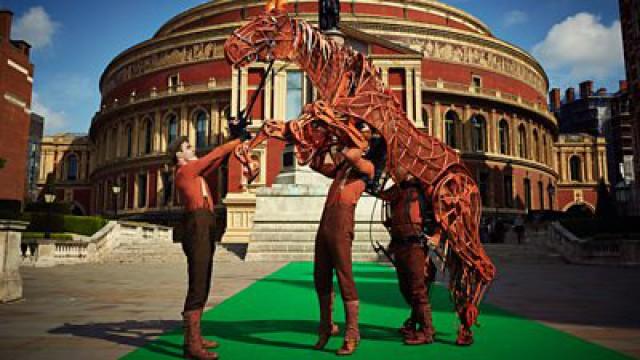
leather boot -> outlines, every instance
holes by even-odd
[[[219,345],[219,343],[215,341],[211,341],[207,340],[199,334],[200,336],[200,341],[202,345],[203,348],[208,349],[217,348]],[[203,312],[203,310],[197,310],[201,313],[199,315],[200,317],[200,322]],[[187,347],[187,344],[186,341],[183,345],[183,349]],[[184,313],[182,313],[182,314],[184,318]]]
[[[210,349],[217,348],[219,345],[219,343],[215,341],[205,339],[201,334],[202,333],[199,333],[201,342],[204,349]],[[199,310],[199,316],[201,322],[202,315],[203,313],[203,309]]]
[[[458,332],[456,341],[456,345],[463,346],[468,346],[472,344],[473,344],[473,334],[470,328],[468,328],[464,325],[460,325]]]
[[[359,301],[353,301],[345,302],[346,326],[345,333],[344,342],[341,348],[337,350],[337,355],[350,355],[354,353],[359,343],[360,339],[358,324]]]
[[[418,329],[412,332],[412,333],[405,337],[405,344],[410,345],[415,345],[430,344],[434,341],[433,337],[435,333],[432,323],[430,304],[421,304],[414,307],[417,320]]]
[[[405,337],[414,332],[415,332],[416,327],[416,323],[413,316],[413,312],[410,317],[405,320],[402,325],[398,330],[399,333],[404,337]]]
[[[334,295],[332,293],[331,295],[319,296],[320,316],[320,324],[318,330],[318,339],[315,345],[314,344],[314,349],[319,350],[323,349],[328,342],[330,337],[334,336],[339,334],[339,329],[337,325],[333,323],[332,319]]]
[[[200,319],[202,311],[201,309],[197,310],[189,311],[183,313],[184,331],[184,342],[183,355],[186,359],[209,360],[215,360],[219,358],[216,352],[209,352],[203,347],[200,329]]]

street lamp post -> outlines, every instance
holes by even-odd
[[[121,191],[121,188],[119,184],[114,184],[111,188],[112,191],[114,195],[113,197],[114,217],[118,218],[117,217],[117,201],[118,195]]]
[[[51,237],[51,211],[52,205],[56,199],[56,195],[53,193],[45,193],[44,196],[45,203],[47,203],[47,227],[45,233],[45,238],[48,238],[47,239]]]

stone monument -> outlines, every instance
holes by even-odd
[[[21,299],[23,297],[22,280],[20,275],[19,268],[21,261],[20,247],[21,243],[21,233],[26,227],[28,223],[17,221],[0,219],[0,303],[5,303]]]

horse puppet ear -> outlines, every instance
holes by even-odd
[[[286,4],[286,0],[269,0],[266,5],[265,8],[266,12],[270,12],[276,10],[284,12]]]

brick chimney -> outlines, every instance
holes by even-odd
[[[552,112],[559,110],[561,103],[561,90],[558,88],[554,88],[550,91],[549,96],[549,101],[551,109],[549,110]]]
[[[628,90],[628,84],[627,80],[620,80],[619,83],[619,90],[620,92],[624,92]]]
[[[567,103],[571,103],[575,101],[575,90],[572,86],[565,91],[565,102]]]
[[[11,35],[11,27],[13,14],[10,10],[4,9],[0,9],[0,37],[3,42],[9,42]]]
[[[588,80],[590,81],[585,81],[581,83],[580,84],[580,99],[585,99],[592,95],[593,93],[593,81]]]

